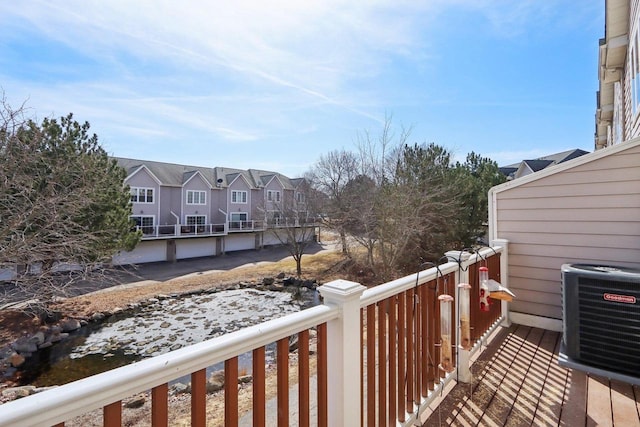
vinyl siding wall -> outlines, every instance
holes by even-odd
[[[509,240],[509,285],[517,297],[511,304],[510,311],[559,319],[562,317],[561,304],[561,265],[565,263],[586,263],[640,267],[640,139],[619,144],[614,151],[610,148],[593,153],[525,178],[521,182],[515,180],[492,189],[490,196],[492,200],[490,237]]]

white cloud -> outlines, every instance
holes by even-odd
[[[423,108],[428,104],[451,102],[452,98],[431,100],[426,88],[436,83],[437,62],[455,60],[455,52],[440,52],[439,17],[445,12],[461,11],[482,23],[480,30],[507,37],[547,19],[560,20],[557,5],[571,0],[431,0],[422,2],[409,0],[375,0],[363,2],[348,0],[261,1],[237,0],[233,2],[136,0],[69,0],[62,2],[25,0],[0,2],[0,36],[8,47],[46,38],[52,45],[64,46],[63,58],[51,58],[55,51],[32,56],[30,73],[48,78],[40,80],[18,69],[4,70],[0,82],[9,97],[19,102],[28,97],[40,116],[73,112],[79,120],[87,120],[108,139],[113,151],[130,148],[132,141],[144,145],[158,139],[158,148],[177,143],[186,150],[197,151],[196,141],[204,141],[218,150],[254,147],[264,140],[275,141],[311,136],[326,137],[328,127],[340,127],[344,139],[326,144],[347,142],[354,136],[353,130],[375,127],[384,121],[385,110],[393,113],[394,105]],[[463,93],[460,98],[470,107],[493,107]],[[421,87],[417,90],[401,81],[408,74]],[[411,71],[395,75],[398,58]],[[499,99],[494,104],[519,103],[519,99]],[[12,65],[0,59],[2,68]]]

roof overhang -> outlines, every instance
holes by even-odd
[[[614,93],[614,84],[622,79],[629,40],[629,0],[605,0],[605,37],[600,40],[598,77],[599,81],[598,102],[596,114],[596,133],[595,138],[596,150],[606,145],[608,129],[613,119]]]

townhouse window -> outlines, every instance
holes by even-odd
[[[138,203],[153,203],[154,199],[154,188],[134,187],[130,187],[131,198],[131,202]]]
[[[234,203],[247,203],[247,191],[237,191],[235,190],[231,192],[231,202]]]
[[[296,192],[296,201],[299,203],[303,203],[305,201],[305,197],[304,193],[302,193],[298,192],[297,194]]]
[[[192,205],[202,205],[206,204],[206,191],[187,190],[187,204]]]
[[[282,217],[280,212],[272,211],[270,212],[269,212],[271,219],[272,223],[275,225],[280,225],[282,222]]]
[[[267,190],[267,199],[268,201],[272,201],[279,202],[280,200],[280,191]]]
[[[206,216],[202,215],[186,215],[186,225],[205,225],[206,223]]]
[[[238,212],[236,213],[231,213],[231,221],[247,221],[248,219],[248,214],[243,212]]]
[[[152,234],[154,231],[154,216],[144,215],[137,215],[129,217],[134,221],[136,229],[141,230],[145,234]]]
[[[248,214],[243,212],[237,212],[235,213],[231,213],[230,217],[229,228],[233,230],[245,229],[248,228]]]

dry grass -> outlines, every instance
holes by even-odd
[[[138,286],[116,287],[103,290],[97,293],[70,298],[58,304],[57,309],[72,317],[87,317],[96,312],[112,312],[115,308],[124,307],[128,304],[142,301],[160,294],[185,293],[237,283],[241,281],[261,280],[263,277],[274,276],[282,272],[288,275],[295,275],[296,265],[290,257],[280,261],[264,263],[257,265],[238,267],[228,271],[216,271],[199,274],[194,274],[162,282],[150,281],[141,282]],[[317,254],[304,255],[302,259],[303,277],[316,279],[320,282],[325,282],[343,276],[338,272],[332,273],[333,267],[341,262],[343,258],[341,254],[332,252],[322,252]]]

